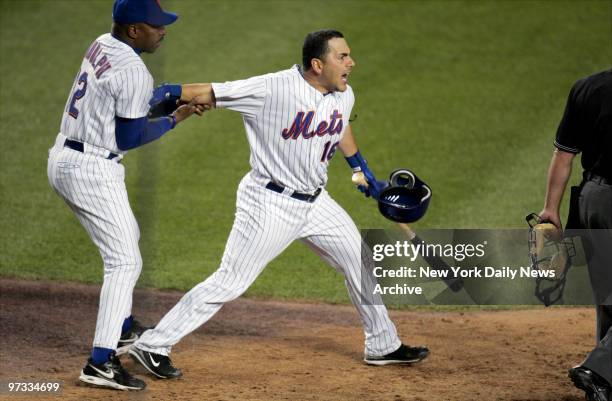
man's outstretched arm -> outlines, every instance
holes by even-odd
[[[208,104],[211,108],[216,106],[216,101],[213,89],[211,83],[195,83],[193,84],[185,84],[181,85],[182,91],[180,98],[180,102],[186,103],[190,102],[193,98],[198,97],[198,104]]]

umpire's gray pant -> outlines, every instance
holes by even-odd
[[[598,181],[587,181],[581,191],[579,204],[581,225],[589,231],[588,237],[592,249],[589,261],[589,272],[596,301],[597,323],[597,344],[581,365],[604,377],[612,386],[612,254],[611,250],[612,242],[612,186]]]

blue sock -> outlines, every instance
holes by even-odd
[[[108,361],[111,353],[115,351],[112,349],[98,347],[94,347],[91,354],[92,360],[94,364],[99,365],[104,363]]]
[[[122,328],[122,334],[126,333],[127,332],[131,329],[133,321],[133,317],[131,314],[129,317],[124,320]]]

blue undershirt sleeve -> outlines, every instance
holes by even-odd
[[[149,119],[146,117],[135,119],[122,118],[117,116],[115,120],[115,135],[118,148],[123,151],[136,148],[159,138],[174,127],[174,123],[172,118],[168,116],[154,119]]]

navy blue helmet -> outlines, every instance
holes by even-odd
[[[412,172],[406,169],[400,169],[391,173],[388,186],[381,192],[378,201],[379,210],[385,217],[393,221],[401,223],[409,223],[414,222],[422,218],[428,207],[432,194],[431,189]]]

